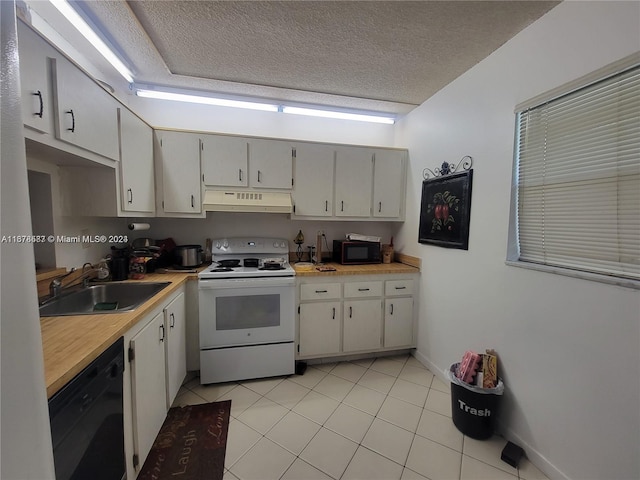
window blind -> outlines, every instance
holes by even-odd
[[[517,112],[516,167],[517,236],[519,261],[529,262],[636,280],[640,279],[640,65],[542,104]]]

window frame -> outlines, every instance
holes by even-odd
[[[640,52],[637,52],[614,63],[566,84],[537,96],[516,106],[514,110],[515,116],[510,205],[506,265],[577,278],[625,287],[640,290],[640,280],[632,279],[601,273],[595,273],[578,269],[536,263],[520,259],[518,228],[518,180],[519,170],[518,147],[519,135],[518,114],[524,110],[536,107],[587,86],[640,65]]]

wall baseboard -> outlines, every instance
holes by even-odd
[[[498,421],[496,425],[496,433],[505,439],[518,445],[524,449],[526,458],[537,468],[547,476],[551,480],[571,480],[561,471],[539,452],[526,442],[515,432],[511,429],[505,426],[502,422]],[[415,358],[438,378],[446,384],[450,382],[445,374],[445,370],[432,362],[429,358],[416,349],[412,353]]]

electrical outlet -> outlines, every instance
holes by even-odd
[[[88,239],[89,237],[90,232],[89,229],[85,229],[81,230],[81,238],[84,239]],[[90,242],[86,241],[83,241],[82,243],[82,247],[83,249],[87,249],[91,246]]]

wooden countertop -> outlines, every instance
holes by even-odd
[[[132,312],[88,315],[45,317],[40,318],[43,347],[46,391],[49,399],[54,394],[120,337],[170,296],[189,279],[197,280],[197,274],[191,273],[172,272],[164,274],[147,274],[141,282],[172,282],[168,286]]]
[[[419,273],[421,269],[404,263],[394,262],[389,264],[349,265],[345,265],[334,263],[326,263],[322,265],[335,268],[335,271],[318,271],[315,266],[310,267],[298,266],[294,263],[292,266],[296,272],[296,276],[302,277],[315,276],[357,275],[384,274],[396,274]]]
[[[135,311],[115,314],[111,313],[90,315],[44,317],[40,318],[42,337],[47,398],[51,397],[114,342],[170,296],[188,280],[197,280],[197,274],[191,273],[172,272],[163,274],[157,273],[147,274],[142,282],[172,282],[167,287],[139,307]],[[420,273],[420,268],[403,263],[395,262],[390,264],[358,265],[343,265],[332,263],[324,264],[334,267],[336,271],[324,272],[317,271],[314,265],[312,271],[306,271],[292,263],[298,277],[319,276]],[[125,282],[136,282],[129,280]]]

